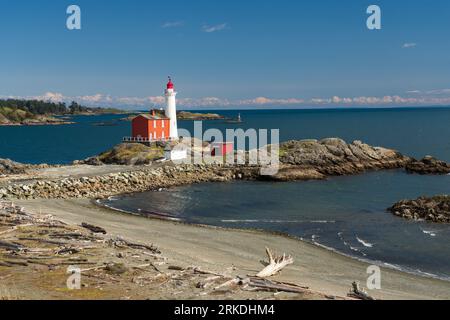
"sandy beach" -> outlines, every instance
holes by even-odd
[[[85,222],[103,227],[111,234],[123,237],[130,240],[155,244],[167,258],[169,263],[185,267],[198,267],[220,273],[232,269],[235,275],[255,274],[263,268],[259,260],[265,259],[265,247],[269,247],[280,253],[285,252],[292,255],[295,260],[294,264],[289,266],[273,279],[309,287],[311,290],[337,297],[346,297],[353,281],[358,281],[365,287],[367,277],[366,270],[369,265],[299,240],[280,235],[276,235],[258,231],[234,230],[184,224],[129,215],[100,207],[86,199],[68,200],[48,200],[38,199],[15,201],[18,205],[23,206],[28,212],[39,212],[52,215],[56,218],[70,224],[78,224]],[[450,299],[450,282],[421,277],[382,267],[381,282],[382,290],[372,290],[368,293],[377,299]],[[147,298],[156,299],[161,297],[156,295]],[[230,298],[242,298],[245,296],[235,296]]]

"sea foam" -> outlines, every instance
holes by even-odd
[[[359,238],[360,237],[356,236],[356,240],[364,246],[368,248],[371,248],[375,245],[373,244],[372,244]]]

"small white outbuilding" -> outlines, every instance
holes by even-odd
[[[171,146],[166,147],[165,151],[164,152],[164,156],[167,160],[172,161],[178,161],[183,160],[187,158],[187,148],[186,148],[179,145],[174,148],[169,147]]]

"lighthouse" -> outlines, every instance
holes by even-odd
[[[166,103],[166,109],[165,111],[166,117],[170,119],[170,139],[178,139],[177,119],[176,106],[176,97],[177,93],[174,89],[174,85],[170,77],[169,78],[169,82],[167,83],[167,87],[165,91]]]

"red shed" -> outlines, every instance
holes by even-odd
[[[152,115],[142,114],[138,116],[132,120],[132,136],[133,140],[140,141],[152,141],[165,140],[170,137],[170,119],[166,117],[156,116],[154,112]]]
[[[211,156],[222,156],[230,154],[234,152],[234,144],[231,142],[213,142],[211,146]]]

